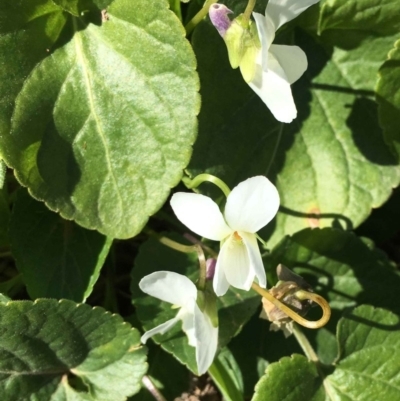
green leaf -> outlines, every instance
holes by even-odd
[[[377,208],[388,199],[392,191],[400,182],[400,169],[395,158],[383,140],[377,117],[377,105],[372,99],[377,73],[392,38],[365,38],[357,49],[347,50],[336,47],[328,60],[326,51],[317,46],[309,37],[300,35],[298,43],[310,56],[309,67],[303,78],[292,87],[299,112],[299,118],[289,126],[285,125],[277,152],[272,165],[277,175],[276,181],[278,190],[281,196],[281,209],[277,216],[275,230],[269,244],[274,245],[286,234],[291,234],[308,227],[340,226],[347,229],[355,228],[369,216],[372,208]],[[266,228],[272,231],[273,225]]]
[[[183,169],[188,163],[196,133],[196,115],[199,108],[198,83],[193,52],[185,38],[182,26],[170,10],[166,0],[147,1],[137,0],[134,6],[130,0],[115,0],[107,10],[109,19],[98,26],[69,15],[74,32],[72,39],[37,66],[27,79],[16,100],[10,131],[1,136],[1,148],[7,164],[14,168],[18,179],[34,197],[45,202],[49,208],[87,228],[95,229],[109,236],[120,238],[132,237],[140,231],[150,216],[163,205],[172,187],[180,181]]]
[[[33,199],[26,190],[19,190],[14,204],[10,227],[10,234],[12,246],[12,252],[16,260],[18,270],[22,273],[29,294],[33,299],[42,297],[55,298],[67,298],[79,302],[83,301],[89,296],[98,277],[112,242],[112,238],[107,238],[95,231],[89,231],[77,225],[73,222],[64,220],[57,214],[48,210],[44,204]]]
[[[0,5],[0,53],[3,61],[0,73],[0,91],[2,95],[0,99],[0,143],[1,141],[0,152],[5,154],[4,137],[10,130],[15,97],[21,90],[26,78],[31,72],[35,65],[48,56],[64,27],[66,16],[59,7],[50,0],[35,0],[25,1],[3,0]],[[4,156],[5,161],[9,159]]]
[[[339,362],[334,372],[329,378],[331,385],[342,398],[364,400],[396,400],[400,398],[400,343],[399,316],[381,309],[375,309],[370,306],[360,306],[339,322],[337,336],[339,347]],[[348,383],[357,383],[354,387]]]
[[[286,357],[275,363],[269,365],[264,376],[256,386],[256,392],[251,401],[282,401],[296,401],[300,400],[315,401],[323,401],[328,400],[345,401],[356,400],[360,401],[381,400],[396,401],[400,396],[400,361],[399,346],[400,342],[399,317],[382,309],[375,309],[370,306],[361,306],[350,313],[338,323],[337,338],[340,348],[336,364],[329,367],[314,363],[299,355],[294,355],[290,358]]]
[[[1,334],[0,351],[0,391],[4,401],[18,400],[65,401],[69,400],[80,401],[115,401],[122,400],[139,390],[141,379],[147,368],[145,350],[140,344],[139,333],[133,329],[117,315],[112,315],[101,308],[92,308],[86,305],[64,300],[59,302],[55,300],[39,300],[34,303],[29,301],[16,301],[6,304],[0,303],[0,330]]]
[[[264,375],[258,383],[255,389],[255,393],[251,401],[279,401],[283,400],[288,401],[296,401],[300,400],[315,401],[322,401],[326,400],[322,385],[322,381],[318,374],[316,365],[309,361],[305,357],[298,355],[294,355],[290,357],[284,357],[278,362],[269,365]]]
[[[330,29],[342,29],[363,30],[375,33],[384,34],[390,34],[397,33],[400,29],[400,21],[398,17],[400,10],[400,3],[396,0],[327,0],[322,3],[320,15],[319,28],[320,32]]]
[[[388,55],[388,59],[382,66],[379,72],[379,78],[376,89],[377,93],[377,101],[379,105],[378,111],[380,124],[383,127],[385,139],[395,152],[400,156],[400,40],[398,40]]]
[[[138,286],[139,281],[146,275],[162,270],[173,271],[188,276],[194,283],[198,277],[198,263],[197,254],[184,254],[167,247],[154,238],[150,238],[140,248],[132,273],[132,281],[131,285],[132,299],[137,311],[137,315],[146,331],[174,317],[177,313],[177,309],[172,309],[170,304],[151,297],[141,291]],[[260,304],[260,297],[254,293],[231,288],[225,296],[218,298],[219,338],[219,347],[223,347],[238,333]],[[155,342],[159,344],[193,372],[197,374],[197,367],[195,359],[195,349],[188,344],[187,338],[181,328],[179,323],[164,335],[158,335],[152,338]],[[187,244],[187,240],[177,235],[166,235],[178,242]]]

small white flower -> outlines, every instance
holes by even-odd
[[[256,176],[240,183],[232,191],[227,198],[224,215],[220,211],[218,205],[210,198],[200,194],[186,193],[175,193],[171,200],[171,205],[178,219],[197,234],[212,240],[221,241],[221,249],[217,261],[213,283],[213,287],[216,295],[221,296],[225,294],[230,285],[240,289],[249,290],[256,276],[260,286],[266,288],[266,277],[255,233],[271,221],[277,213],[280,201],[278,192],[274,185],[264,176]]]
[[[307,58],[304,52],[298,46],[272,45],[277,30],[284,24],[293,19],[312,5],[317,3],[320,0],[270,0],[267,5],[265,15],[253,12],[262,48],[258,53],[255,60],[256,66],[254,75],[252,79],[248,84],[269,108],[277,120],[287,123],[291,122],[297,115],[297,111],[293,98],[290,85],[299,79],[308,67]]]
[[[208,315],[202,312],[196,302],[198,291],[196,287],[192,281],[186,277],[177,273],[166,271],[158,271],[144,277],[139,284],[140,289],[144,292],[163,301],[170,303],[180,308],[177,315],[172,319],[146,332],[141,338],[142,343],[146,343],[149,338],[157,334],[163,334],[170,329],[180,320],[182,321],[182,328],[188,337],[189,345],[196,347],[196,360],[199,374],[205,373],[213,361],[217,349],[218,337],[218,328],[214,327]]]

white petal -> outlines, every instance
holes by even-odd
[[[196,304],[194,316],[196,338],[197,338],[196,354],[196,358],[198,369],[199,375],[204,374],[208,369],[212,363],[214,359],[216,353],[218,342],[218,328],[213,326],[209,317],[200,310]]]
[[[141,341],[144,345],[148,339],[153,336],[157,334],[163,334],[170,329],[180,320],[177,315],[176,317],[160,325],[155,327],[149,331],[145,332],[141,338]]]
[[[197,339],[195,331],[194,313],[198,307],[196,303],[193,306],[193,311],[189,312],[182,308],[178,314],[178,316],[182,321],[182,329],[186,334],[188,338],[189,345],[196,347],[197,345]]]
[[[225,276],[224,270],[221,268],[220,257],[217,258],[217,259],[213,281],[213,288],[216,295],[220,297],[224,295],[227,291],[229,287],[229,284]]]
[[[213,240],[220,241],[229,235],[231,231],[225,222],[222,214],[219,209],[217,204],[210,198],[200,194],[186,193],[175,193],[171,199],[171,205],[178,219],[191,230],[201,236]]]
[[[250,260],[246,246],[242,241],[235,239],[233,235],[226,240],[221,249],[219,254],[217,263],[220,262],[220,268],[224,271],[226,279],[233,287],[245,290],[249,290],[253,281],[255,274],[251,267]]]
[[[253,80],[248,83],[253,90],[262,100],[267,106],[278,121],[289,123],[297,116],[297,111],[294,102],[289,82],[282,68],[273,55],[269,52],[268,67],[268,71],[263,71],[261,67],[261,54],[257,61],[255,74]]]
[[[261,43],[262,48],[261,61],[262,67],[265,72],[268,68],[268,52],[271,45],[275,37],[275,32],[274,25],[270,21],[268,17],[267,19],[264,15],[257,13],[253,12],[253,16],[255,20],[257,28],[259,38]]]
[[[243,241],[246,245],[250,260],[252,270],[254,271],[257,278],[259,284],[262,288],[266,288],[266,275],[259,248],[257,242],[256,235],[242,232],[237,233],[242,237]]]
[[[243,231],[251,233],[255,233],[271,221],[277,213],[279,207],[280,201],[278,192],[275,186],[264,176],[257,176],[248,179],[237,185],[228,196],[225,211],[225,218],[232,230],[237,231]]]
[[[163,301],[168,302],[174,305],[183,306],[187,309],[192,305],[192,309],[197,297],[197,289],[194,283],[185,276],[174,272],[164,271],[158,271],[146,276],[139,282],[139,286],[142,291]]]
[[[270,49],[270,53],[274,56],[284,71],[287,78],[290,84],[296,82],[303,74],[306,70],[308,65],[307,57],[303,50],[297,46],[275,45],[271,45]]]
[[[304,11],[309,7],[319,2],[319,0],[270,0],[267,5],[266,10],[266,16],[270,17],[273,22],[276,30],[281,26],[296,17]]]

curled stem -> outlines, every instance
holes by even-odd
[[[204,5],[202,9],[191,19],[185,27],[186,33],[187,35],[192,32],[192,31],[195,27],[207,14],[211,5],[218,2],[218,0],[207,0]]]
[[[247,25],[250,20],[251,14],[255,6],[256,2],[256,0],[249,0],[245,10],[243,14],[243,20],[246,24]]]
[[[210,174],[208,174],[204,173],[204,174],[197,175],[196,177],[191,180],[189,179],[185,179],[184,182],[186,186],[190,189],[196,188],[201,184],[204,182],[210,182],[217,186],[224,194],[227,197],[230,193],[231,192],[228,186],[220,179]]]
[[[199,279],[197,285],[200,290],[204,290],[206,282],[206,260],[203,249],[199,244],[191,245],[184,245],[170,239],[164,236],[157,236],[159,241],[163,244],[173,249],[183,253],[192,253],[196,252],[198,256],[200,273],[199,271]]]
[[[311,329],[315,329],[323,327],[329,320],[331,315],[331,310],[329,305],[327,301],[322,297],[316,294],[312,293],[302,290],[297,291],[295,296],[302,300],[309,299],[315,302],[322,308],[323,314],[319,320],[315,321],[310,321],[302,317],[290,308],[281,302],[268,292],[257,284],[253,282],[252,287],[255,291],[272,303],[292,319],[300,325]]]

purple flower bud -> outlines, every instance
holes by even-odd
[[[210,258],[206,260],[206,279],[208,280],[212,280],[214,276],[215,272],[216,262],[217,260],[213,258]]]
[[[221,36],[224,37],[226,32],[231,25],[231,21],[228,16],[228,14],[234,13],[223,4],[212,4],[209,10],[210,19],[212,23],[216,28]]]

